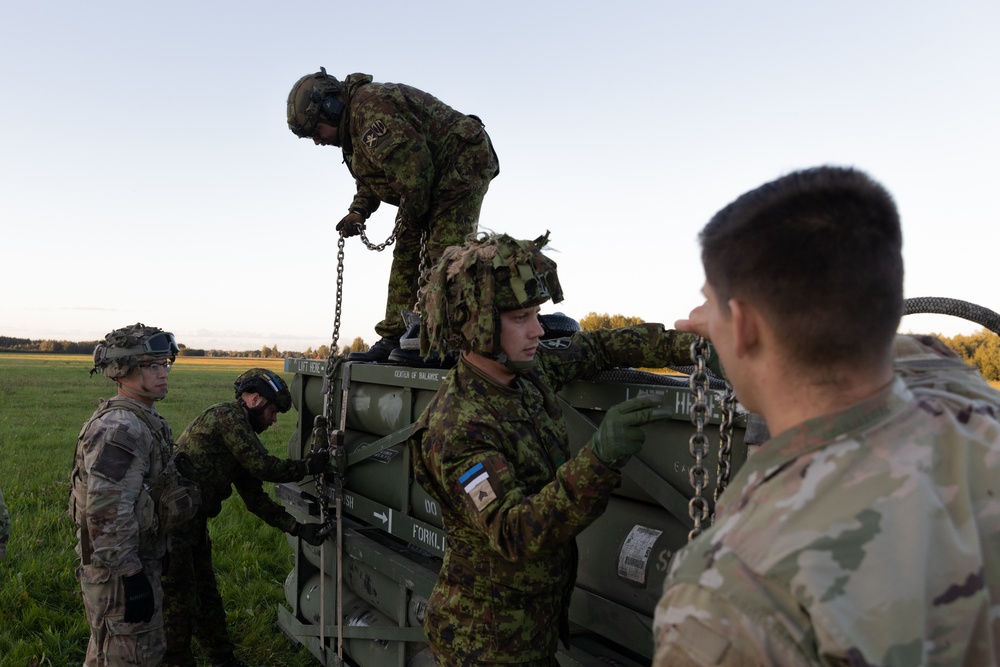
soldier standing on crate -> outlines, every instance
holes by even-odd
[[[476,231],[483,201],[492,179],[499,175],[499,161],[482,121],[476,116],[461,113],[430,94],[404,84],[373,82],[372,75],[357,73],[349,75],[342,82],[322,70],[298,79],[287,99],[288,127],[300,138],[312,138],[317,145],[341,146],[345,163],[356,182],[357,191],[337,229],[345,237],[361,234],[369,217],[383,202],[398,207],[392,265],[388,285],[384,319],[374,327],[381,339],[368,351],[351,353],[350,361],[371,361],[418,361],[416,353],[400,349],[400,337],[408,330],[401,312],[413,309],[417,297],[422,235],[426,235],[428,260],[433,263],[448,246],[461,244],[469,233]]]

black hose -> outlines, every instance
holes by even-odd
[[[996,334],[1000,336],[1000,315],[992,310],[963,300],[941,297],[916,297],[904,299],[904,306],[903,315],[931,313],[944,314],[959,317],[977,323]]]

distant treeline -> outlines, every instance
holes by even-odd
[[[28,352],[78,354],[91,355],[100,341],[84,341],[80,342],[57,340],[34,340],[4,336],[0,336],[0,351],[7,352]],[[298,351],[279,351],[276,345],[255,350],[232,351],[211,349],[210,350],[191,348],[179,343],[179,356],[204,357],[228,357],[273,358],[316,356],[311,348],[305,353]],[[323,346],[327,351],[329,347]]]
[[[1000,381],[1000,337],[987,330],[983,329],[970,335],[959,335],[952,337],[937,336],[966,362],[979,368],[985,378],[991,381]],[[232,351],[195,349],[180,344],[180,356],[205,357],[270,358],[300,357],[325,359],[329,357],[329,345],[321,345],[315,350],[310,347],[305,352],[297,351],[279,350],[276,345],[255,350]],[[32,352],[78,354],[91,354],[99,341],[76,342],[51,340],[37,340],[0,336],[0,352]],[[642,319],[613,315],[590,313],[579,321],[584,331],[597,328],[625,326],[642,323]],[[342,347],[339,354],[345,357],[352,351],[367,351],[369,346],[359,337],[350,344]]]

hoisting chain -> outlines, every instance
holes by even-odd
[[[385,242],[378,244],[373,244],[368,238],[365,232],[365,225],[360,226],[360,237],[365,246],[370,250],[380,252],[394,243],[402,226],[401,216],[397,216],[394,227],[390,235]],[[343,241],[343,236],[340,240]]]
[[[695,539],[702,531],[702,523],[709,518],[709,508],[707,500],[703,497],[702,492],[706,484],[707,472],[704,466],[704,460],[708,450],[708,440],[704,430],[705,423],[708,413],[706,395],[708,388],[708,375],[706,369],[706,356],[709,352],[707,341],[700,336],[691,346],[691,357],[696,367],[689,377],[689,386],[695,397],[690,410],[690,419],[695,428],[695,432],[689,440],[689,450],[694,461],[689,471],[689,480],[695,492],[689,501],[689,515],[693,522],[693,526],[688,536],[689,542]]]
[[[688,476],[695,493],[689,502],[689,514],[693,522],[693,528],[689,533],[689,542],[702,532],[702,523],[706,520],[714,520],[714,511],[710,510],[708,503],[702,495],[707,479],[704,461],[709,449],[709,442],[704,430],[708,415],[707,391],[710,385],[706,363],[711,351],[706,340],[700,336],[691,346],[691,356],[696,368],[689,378],[689,383],[694,399],[690,412],[695,431],[690,440],[689,447],[694,463]],[[731,475],[733,434],[735,425],[736,401],[732,386],[727,382],[722,398],[717,477],[713,500],[715,505],[728,484]]]
[[[722,419],[720,423],[720,447],[718,455],[718,469],[714,500],[717,506],[720,496],[728,485],[731,474],[732,447],[736,408],[736,398],[732,385],[727,382],[722,398]]]

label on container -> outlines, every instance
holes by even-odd
[[[645,587],[649,560],[655,543],[663,531],[635,524],[625,539],[620,550],[618,562],[618,574],[621,578]]]

